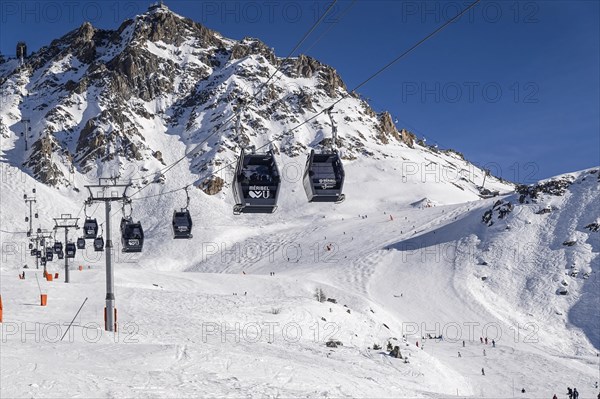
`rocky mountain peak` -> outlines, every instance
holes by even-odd
[[[187,160],[189,172],[197,176],[196,185],[211,195],[218,194],[230,182],[211,177],[210,171],[232,164],[241,147],[272,145],[278,153],[293,158],[303,155],[312,148],[318,149],[331,144],[331,121],[327,115],[319,112],[335,104],[335,121],[338,131],[336,144],[346,161],[368,156],[377,159],[390,158],[394,147],[428,150],[416,140],[415,135],[405,130],[398,131],[389,112],[377,113],[355,93],[349,93],[344,81],[334,68],[306,55],[284,58],[278,57],[272,48],[257,38],[247,37],[239,41],[228,39],[200,24],[174,13],[164,6],[154,5],[145,13],[125,21],[115,30],[97,29],[87,22],[27,58],[25,67],[16,69],[0,68],[0,94],[8,100],[0,115],[5,124],[4,136],[20,136],[21,116],[31,119],[31,130],[27,151],[23,139],[17,139],[14,148],[2,148],[2,152],[13,151],[15,164],[24,165],[38,180],[51,185],[69,185],[73,174],[102,173],[102,162],[116,163],[118,171],[129,165],[146,172],[158,172],[184,152],[202,143],[202,148]],[[237,108],[238,98],[252,99],[242,114],[241,133],[236,134],[232,124],[225,125]],[[278,68],[279,72],[263,85]],[[308,119],[301,129],[294,128]]]

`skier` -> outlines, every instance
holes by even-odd
[[[483,356],[486,356],[486,352],[484,348],[483,352]]]
[[[483,345],[483,337],[480,337],[480,341]]]
[[[558,399],[556,394],[554,394],[552,399]]]
[[[481,370],[483,376],[485,376],[485,372],[483,367]]]
[[[579,394],[576,388],[574,388],[573,391],[573,399],[578,399],[579,395]]]
[[[567,394],[568,392],[569,399],[573,399],[573,391],[569,386],[567,389]]]
[[[458,353],[458,358],[461,358],[462,357],[460,351]]]
[[[495,349],[496,345],[495,340],[492,340],[492,344]]]
[[[419,343],[420,342],[416,341],[416,346],[419,347]]]
[[[485,342],[486,346],[488,343],[488,339],[489,338],[485,337]]]
[[[465,347],[465,342],[463,339],[462,344],[462,346]]]

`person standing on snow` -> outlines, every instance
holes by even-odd
[[[567,387],[567,393],[569,397],[569,399],[573,399],[573,390],[569,387]]]
[[[485,372],[483,367],[481,370],[483,376],[485,376]]]
[[[579,394],[576,388],[574,388],[573,391],[573,399],[578,399],[579,395]]]

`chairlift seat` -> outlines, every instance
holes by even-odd
[[[277,204],[281,180],[275,157],[272,151],[261,154],[247,154],[242,150],[238,160],[233,183],[233,192],[236,203],[234,207],[234,214],[247,213],[273,213],[277,208]]]

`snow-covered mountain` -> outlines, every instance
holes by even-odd
[[[325,114],[294,132],[284,133],[349,93],[334,69],[302,55],[285,62],[258,39],[230,40],[163,7],[156,7],[113,31],[100,31],[86,24],[31,56],[21,68],[15,59],[0,64],[2,136],[1,223],[2,262],[0,269],[3,316],[0,358],[0,397],[36,396],[177,397],[191,396],[314,397],[542,397],[563,396],[567,386],[577,387],[583,398],[595,398],[599,376],[600,310],[600,171],[596,169],[571,173],[529,186],[517,186],[487,175],[456,152],[429,147],[408,132],[397,130],[389,114],[377,114],[356,95],[349,95],[334,108],[346,171],[345,202],[338,204],[308,204],[299,179],[308,149],[327,144],[331,125]],[[48,270],[59,273],[59,281],[44,281],[29,255],[23,194],[36,190],[34,227],[52,228],[53,218],[66,213],[83,218],[84,185],[112,175],[139,186],[157,180],[133,199],[133,217],[142,221],[147,236],[143,254],[123,255],[115,238],[115,286],[120,332],[117,336],[102,331],[105,287],[104,257],[89,248],[76,254],[70,284],[62,284],[64,263],[53,261]],[[203,185],[209,175],[235,159],[241,145],[262,145],[272,139],[283,176],[279,208],[273,215],[232,215],[231,166]],[[282,70],[242,115],[243,137],[235,137],[232,124],[210,138],[200,151],[161,176],[161,170],[201,143],[235,113],[238,96],[250,98],[283,61]],[[185,193],[175,190],[191,183],[204,190],[190,190],[194,239],[173,241],[170,224],[173,210],[185,205]],[[51,327],[63,332],[86,296],[88,300],[63,343]],[[104,223],[104,208],[94,204],[86,212]],[[40,290],[48,295],[48,307],[37,306]],[[388,343],[399,348],[402,359],[389,356]],[[26,149],[22,119],[31,120]],[[332,300],[316,301],[315,291]],[[26,280],[17,279],[17,271],[25,270]],[[114,227],[122,210],[114,208]],[[443,339],[422,339],[429,334]]]
[[[3,158],[47,185],[80,187],[75,183],[83,174],[87,181],[106,176],[162,182],[186,177],[213,195],[230,184],[222,175],[211,176],[212,171],[225,169],[230,173],[241,146],[262,147],[271,140],[276,151],[300,164],[310,148],[317,148],[331,142],[331,125],[324,113],[295,131],[291,129],[341,99],[334,109],[339,131],[337,144],[345,160],[398,158],[400,149],[416,149],[401,155],[406,161],[421,161],[424,153],[431,159],[425,165],[447,164],[453,174],[463,173],[464,180],[456,178],[457,189],[475,190],[483,181],[483,174],[479,169],[463,163],[460,154],[449,152],[443,157],[436,148],[426,146],[407,130],[397,130],[389,113],[376,114],[357,94],[349,94],[343,81],[333,68],[304,55],[285,60],[276,56],[273,49],[256,39],[231,40],[162,6],[123,23],[116,31],[99,30],[87,23],[28,57],[22,67],[16,58],[0,65],[0,90],[3,100],[2,113]],[[239,98],[250,101],[242,116],[241,137],[236,137],[233,123],[222,126],[237,110]],[[200,144],[204,145],[162,178],[159,172]],[[27,126],[31,129],[26,138],[20,135]],[[278,68],[280,72],[272,79],[267,80]],[[497,180],[490,177],[492,187]],[[509,185],[500,185],[504,192]]]

